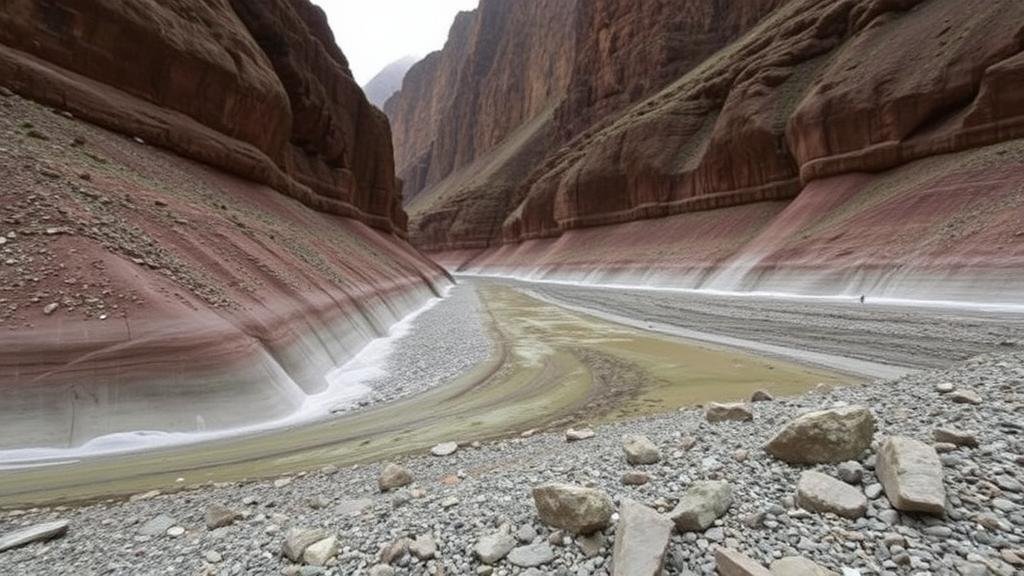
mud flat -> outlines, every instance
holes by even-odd
[[[675,410],[681,406],[748,397],[753,390],[765,389],[776,395],[797,394],[821,383],[848,384],[860,381],[858,377],[617,324],[538,300],[500,282],[481,282],[458,288],[478,290],[487,333],[492,343],[480,360],[449,381],[404,397],[390,387],[403,385],[408,376],[395,368],[370,383],[377,397],[399,399],[323,421],[190,445],[164,447],[142,452],[89,457],[51,455],[42,461],[22,462],[0,475],[0,505],[85,500],[146,490],[287,473],[323,465],[365,462],[421,450],[443,441],[468,442],[518,434],[526,430],[599,423]],[[421,361],[448,376],[450,349],[438,345]],[[466,322],[466,302],[446,308],[447,300],[436,307],[430,326],[444,320],[435,314],[451,314],[448,322]],[[424,341],[414,325],[407,336],[393,343],[400,356],[405,341],[420,347]],[[462,341],[453,337],[452,346],[462,346]],[[472,337],[472,328],[463,337]]]

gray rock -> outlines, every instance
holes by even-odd
[[[164,514],[160,514],[143,524],[136,532],[142,536],[156,536],[165,534],[171,528],[177,524],[176,520]]]
[[[878,451],[876,473],[893,507],[904,512],[920,512],[940,516],[944,515],[946,498],[943,482],[943,469],[937,453],[931,446],[907,437],[889,437],[883,442]]]
[[[474,551],[478,559],[485,564],[493,564],[499,561],[509,554],[516,545],[516,541],[513,536],[505,532],[498,532],[481,538],[474,547]]]
[[[616,535],[613,556],[613,576],[660,576],[671,535],[673,524],[670,520],[648,507],[628,499],[623,499],[620,506],[620,519],[616,526]]]
[[[588,428],[584,428],[578,430],[570,428],[565,433],[565,438],[567,442],[573,442],[593,438],[595,435],[594,431]]]
[[[392,566],[384,564],[378,564],[370,568],[369,572],[369,576],[394,576],[395,570]]]
[[[419,536],[409,544],[409,550],[413,555],[421,560],[428,560],[434,558],[437,552],[437,545],[433,537],[428,534],[424,534]]]
[[[773,576],[838,576],[837,574],[820,566],[814,562],[802,556],[783,557],[770,565],[770,571]]]
[[[700,481],[691,485],[670,514],[670,517],[680,532],[695,531],[704,531],[713,524],[715,520],[724,515],[733,504],[732,489],[728,482],[722,481]]]
[[[751,398],[751,402],[764,402],[773,401],[774,397],[768,392],[764,390],[757,390],[752,394]]]
[[[627,462],[632,465],[647,465],[657,463],[660,459],[660,452],[656,445],[646,436],[638,435],[627,435],[623,437],[622,447],[625,453]]]
[[[769,442],[765,448],[770,454],[783,461],[796,464],[833,463],[857,459],[870,447],[875,429],[875,419],[869,410],[860,406],[848,406],[839,408],[806,413],[798,417],[783,427]]]
[[[751,408],[748,404],[742,403],[717,403],[713,402],[708,404],[705,410],[705,417],[708,422],[713,423],[717,423],[727,421],[753,421],[753,413]]]
[[[458,444],[455,442],[446,442],[435,445],[431,450],[431,454],[440,457],[448,456],[455,453],[458,449]]]
[[[756,561],[734,550],[722,547],[717,547],[714,551],[717,571],[719,576],[772,576],[770,571]]]
[[[338,553],[338,539],[332,536],[313,543],[306,548],[302,554],[303,562],[308,565],[315,566],[326,566],[329,561]]]
[[[405,486],[412,483],[413,479],[412,475],[406,468],[394,463],[387,463],[384,467],[378,479],[378,485],[381,492],[384,492]]]
[[[535,567],[547,564],[555,558],[554,552],[550,545],[545,540],[534,544],[519,547],[512,550],[508,555],[507,559],[513,565],[525,568]]]
[[[864,472],[864,468],[859,462],[853,461],[848,461],[842,463],[837,466],[837,476],[843,481],[849,484],[860,484],[863,478]]]
[[[291,528],[286,532],[284,545],[282,547],[282,552],[286,557],[294,562],[298,562],[302,557],[306,549],[311,545],[326,539],[329,535],[324,529]]]
[[[638,471],[628,471],[622,475],[621,480],[622,484],[629,486],[639,486],[648,483],[650,479],[646,473]]]
[[[533,526],[526,523],[517,530],[515,536],[518,541],[523,544],[528,544],[533,542],[538,536],[537,532]]]
[[[809,511],[821,513],[833,513],[839,516],[851,519],[859,518],[865,515],[867,508],[867,499],[859,489],[853,487],[848,484],[821,473],[813,471],[806,471],[801,474],[797,489],[796,502],[799,507]]]
[[[604,492],[595,489],[557,483],[534,487],[532,493],[539,517],[546,524],[578,534],[588,534],[604,528],[609,525],[614,509],[611,499]]]
[[[213,504],[207,507],[205,514],[205,523],[208,529],[212,530],[228,526],[232,524],[241,517],[240,513],[228,507],[218,504]]]
[[[977,438],[977,433],[974,432],[961,430],[949,427],[934,428],[932,436],[935,442],[952,444],[961,447],[969,447],[974,448],[979,446],[979,442]]]
[[[17,530],[0,537],[0,552],[2,552],[30,544],[36,542],[46,541],[63,536],[67,532],[69,525],[68,521],[62,520],[51,522],[38,524]]]
[[[982,398],[977,392],[971,389],[957,389],[947,395],[947,398],[954,403],[977,405],[982,403]]]

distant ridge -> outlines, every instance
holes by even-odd
[[[364,92],[371,103],[378,107],[382,107],[387,100],[401,88],[403,79],[410,68],[419,60],[415,56],[406,56],[386,66],[368,82],[363,86]]]

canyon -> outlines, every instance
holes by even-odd
[[[729,292],[768,292],[1003,303],[1019,301],[1024,248],[1021,139],[1022,7],[1015,2],[904,1],[900,2],[795,0],[737,3],[678,0],[630,3],[605,0],[582,3],[561,2],[558,11],[534,2],[526,6],[487,1],[453,26],[447,47],[412,68],[401,91],[385,107],[394,128],[398,173],[406,180],[411,241],[451,270],[547,280],[658,286]],[[570,31],[513,51],[506,46],[546,25]]]

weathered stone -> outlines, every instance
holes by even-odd
[[[622,475],[621,481],[624,485],[631,486],[638,486],[643,485],[649,482],[649,477],[646,473],[638,471],[628,471]]]
[[[717,423],[727,421],[752,421],[754,417],[750,405],[743,403],[709,403],[705,409],[705,417],[708,422]]]
[[[446,442],[435,445],[431,450],[431,454],[435,456],[442,457],[454,454],[458,449],[458,444],[455,442]]]
[[[613,556],[613,576],[660,576],[672,531],[673,525],[671,521],[654,510],[631,500],[625,498],[620,505],[620,519],[616,526],[616,535]]]
[[[385,492],[394,489],[405,486],[413,482],[412,474],[406,468],[394,463],[387,463],[383,469],[378,479],[378,485],[381,492]]]
[[[889,437],[883,442],[878,451],[876,474],[894,508],[906,512],[920,512],[941,516],[945,514],[945,489],[943,483],[943,468],[936,451],[925,443],[906,437]]]
[[[540,566],[548,563],[555,559],[554,552],[550,545],[545,541],[534,544],[519,547],[514,549],[509,553],[507,558],[510,563],[516,566],[527,568]]]
[[[772,563],[770,567],[770,571],[773,576],[838,576],[838,574],[822,567],[807,558],[800,556],[793,556],[780,559]]]
[[[565,438],[567,442],[573,442],[593,438],[595,435],[594,431],[588,428],[584,428],[578,430],[570,428],[565,433]]]
[[[478,559],[485,564],[494,564],[509,554],[516,545],[516,539],[511,535],[505,532],[499,532],[481,538],[474,547],[474,551]]]
[[[770,571],[754,560],[734,550],[722,547],[717,547],[714,551],[717,571],[719,576],[772,576]]]
[[[541,520],[551,526],[567,530],[577,534],[586,534],[605,528],[609,523],[614,510],[612,502],[608,495],[599,490],[565,484],[548,484],[534,488],[532,492],[536,507]]]
[[[407,538],[399,538],[382,549],[379,556],[382,563],[391,565],[399,562],[409,551],[411,540]]]
[[[328,534],[325,530],[321,529],[291,528],[286,532],[284,545],[282,547],[282,552],[286,557],[294,562],[298,562],[302,557],[306,549],[313,544],[328,538]]]
[[[228,526],[232,524],[241,517],[240,513],[223,505],[217,504],[213,504],[207,507],[205,514],[205,523],[207,528],[211,530]]]
[[[850,519],[860,518],[866,513],[867,505],[867,499],[861,491],[839,480],[815,471],[804,471],[801,476],[797,486],[796,501],[797,505],[806,510],[822,513],[832,513]]]
[[[136,532],[142,536],[155,536],[164,534],[172,527],[176,524],[176,520],[169,516],[164,514],[160,514],[143,524]]]
[[[392,566],[385,564],[378,564],[370,568],[369,572],[369,576],[392,576],[395,574],[395,570]]]
[[[947,427],[933,429],[933,438],[936,442],[952,444],[961,447],[970,447],[974,448],[979,446],[979,441],[975,432],[961,430]]]
[[[0,552],[2,552],[30,544],[36,542],[47,541],[62,536],[67,532],[69,525],[68,521],[63,520],[38,524],[14,531],[0,537]]]
[[[948,394],[947,398],[954,403],[963,404],[969,404],[974,405],[981,404],[983,400],[977,392],[971,389],[958,389]]]
[[[837,474],[842,481],[851,484],[860,484],[863,478],[864,472],[863,466],[859,462],[853,461],[848,461],[842,463],[837,466]]]
[[[764,402],[773,401],[774,397],[768,392],[764,390],[757,390],[752,394],[751,398],[751,402]]]
[[[338,553],[338,539],[332,536],[309,545],[302,554],[303,563],[313,566],[324,566]]]
[[[632,465],[647,465],[657,463],[660,459],[660,452],[656,445],[646,436],[630,434],[623,437],[623,450],[625,453],[627,462]]]
[[[435,557],[437,550],[437,545],[433,537],[428,534],[424,534],[416,537],[409,545],[409,550],[413,555],[421,560],[428,560]]]
[[[856,460],[870,447],[875,429],[875,419],[869,410],[860,406],[848,406],[839,408],[812,412],[801,415],[784,426],[769,442],[765,447],[767,451],[778,459],[791,463],[807,464],[814,463],[836,463],[848,460]]]
[[[670,517],[680,532],[693,531],[704,531],[712,525],[714,521],[725,514],[731,506],[733,502],[731,485],[724,481],[700,481],[691,485],[680,500],[674,510],[670,513]]]

